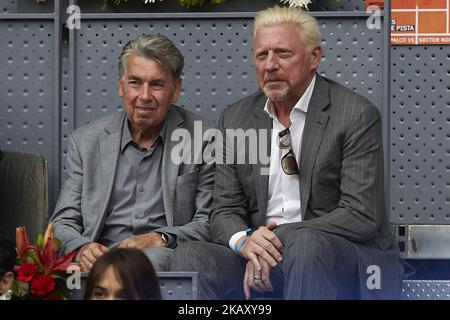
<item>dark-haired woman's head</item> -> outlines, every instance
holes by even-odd
[[[161,293],[157,275],[150,261],[142,251],[135,249],[116,248],[106,253],[98,259],[90,271],[88,278],[84,297],[85,299],[106,300],[117,300],[121,299],[128,300],[161,300]]]

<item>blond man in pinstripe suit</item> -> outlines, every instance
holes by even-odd
[[[250,298],[255,295],[273,293],[286,299],[366,299],[381,298],[394,299],[398,297],[403,269],[397,247],[390,234],[384,205],[383,156],[380,113],[371,102],[350,90],[315,73],[323,55],[319,43],[319,30],[316,20],[299,9],[274,7],[261,12],[255,17],[253,49],[255,69],[261,91],[238,101],[223,112],[218,125],[224,134],[229,129],[271,129],[267,138],[270,151],[270,163],[267,167],[269,175],[261,174],[264,164],[238,164],[228,161],[218,164],[215,178],[214,207],[210,220],[211,231],[216,243],[192,243],[181,246],[175,251],[171,269],[200,271],[200,297],[205,299]]]

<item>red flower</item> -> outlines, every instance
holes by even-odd
[[[44,267],[46,274],[50,274],[54,272],[65,272],[76,254],[75,251],[68,254],[64,256],[58,258],[57,253],[57,248],[54,239],[48,239],[42,250],[37,250],[38,258],[39,260]]]
[[[25,261],[27,252],[27,248],[30,246],[28,237],[26,231],[25,227],[20,227],[16,228],[16,245],[19,257],[22,262]]]
[[[25,263],[16,268],[17,274],[17,280],[21,281],[26,282],[30,281],[37,273],[38,272],[38,268],[32,263]]]
[[[55,281],[53,277],[49,275],[40,275],[35,277],[31,283],[31,290],[32,294],[40,296],[43,296],[53,291],[55,287]]]
[[[14,286],[13,293],[14,295],[25,299],[29,298],[33,299],[52,300],[63,299],[67,294],[63,289],[56,286],[56,279],[65,279],[67,276],[66,271],[76,253],[75,251],[63,256],[58,257],[57,249],[60,242],[54,235],[54,228],[52,223],[50,223],[44,236],[39,235],[37,245],[30,245],[25,227],[18,227],[16,230],[16,241],[18,265],[15,268],[17,276],[15,281],[20,282],[27,282],[30,284],[25,286],[18,284]]]

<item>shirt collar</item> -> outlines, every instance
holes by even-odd
[[[308,107],[312,94],[315,83],[316,77],[316,75],[314,75],[311,81],[303,95],[300,98],[294,106],[294,107],[291,112],[291,114],[295,110],[299,110],[305,112],[303,113],[307,113]],[[277,119],[276,115],[275,114],[273,103],[268,98],[265,105],[264,110],[271,118],[273,118]]]
[[[121,148],[121,152],[123,152],[127,145],[134,142],[137,146],[137,142],[135,142],[131,134],[129,123],[127,116],[125,116],[124,123],[122,131]],[[158,139],[164,144],[164,137],[166,130],[167,125],[165,120],[162,128],[161,128]],[[156,141],[155,144],[157,143]]]

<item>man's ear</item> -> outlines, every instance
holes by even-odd
[[[171,103],[174,104],[177,102],[180,96],[182,87],[182,81],[181,77],[178,77],[175,82],[175,92],[172,99]]]
[[[319,46],[315,46],[311,51],[311,70],[315,70],[314,71],[317,69],[322,57],[323,52],[321,47]]]
[[[121,97],[123,97],[124,93],[123,91],[122,78],[120,77],[118,77],[118,95]]]

